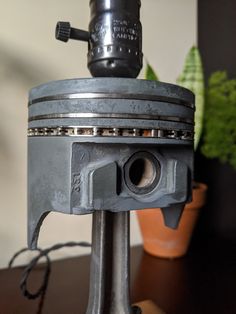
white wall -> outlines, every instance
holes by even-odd
[[[0,267],[5,267],[9,259],[15,251],[26,245],[26,162],[27,94],[29,89],[35,85],[48,80],[76,77],[85,77],[89,76],[86,66],[86,44],[72,41],[66,44],[54,40],[54,31],[57,20],[69,20],[74,27],[87,28],[89,16],[88,0],[71,0],[67,1],[49,0],[34,1],[30,0],[0,0],[0,126],[0,253]],[[145,56],[157,71],[160,78],[164,81],[174,82],[181,70],[185,55],[190,47],[196,43],[196,0],[142,0],[142,18],[144,42],[143,49]],[[60,214],[50,214],[46,219],[41,231],[39,244],[43,247],[59,242],[74,240],[90,240],[91,228],[91,216],[68,216]],[[132,214],[132,225],[131,232],[132,244],[142,242],[135,216]],[[59,257],[83,253],[87,251],[76,249],[66,249],[54,255],[54,257]],[[19,261],[24,262],[28,260],[30,253]]]

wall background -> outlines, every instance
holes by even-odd
[[[203,182],[208,185],[207,202],[202,210],[202,213],[195,232],[195,239],[204,243],[206,238],[225,239],[231,241],[236,239],[236,171],[228,164],[223,164],[216,159],[209,159],[203,156],[198,146],[198,150],[195,156],[195,178],[197,182]],[[236,0],[220,0],[216,1],[212,0],[198,0],[198,43],[204,66],[206,81],[212,73],[216,71],[227,71],[229,78],[235,79],[236,75],[236,43],[235,39],[236,27],[235,11],[236,12]]]
[[[0,253],[0,267],[6,267],[7,263],[14,252],[26,245],[26,168],[27,148],[26,144],[27,114],[27,93],[30,88],[45,81],[77,77],[88,77],[89,73],[86,67],[86,44],[72,41],[66,44],[54,40],[54,31],[57,20],[71,21],[72,26],[87,29],[89,18],[88,0],[70,0],[66,1],[50,0],[33,1],[29,0],[16,1],[12,0],[0,0],[0,112]],[[145,58],[153,65],[162,81],[173,82],[181,71],[185,56],[189,48],[197,42],[197,0],[146,0],[142,2],[143,48]],[[39,245],[43,247],[59,242],[74,240],[90,240],[91,234],[91,216],[69,216],[53,213],[46,218],[40,234]],[[141,243],[141,239],[135,216],[132,213],[131,232],[131,244]],[[55,258],[87,253],[84,249],[65,249],[53,254]],[[32,253],[27,253],[18,263],[23,263],[27,262]],[[140,78],[144,77],[141,73]]]

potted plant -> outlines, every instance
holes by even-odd
[[[155,256],[170,258],[174,258],[182,256],[186,253],[190,242],[192,233],[198,217],[200,209],[205,203],[206,192],[207,188],[205,184],[193,182],[193,201],[185,206],[178,228],[175,230],[169,228],[165,226],[163,217],[160,208],[137,211],[138,219],[143,238],[144,248],[145,251]],[[177,84],[187,88],[194,92],[196,99],[195,128],[195,137],[194,148],[197,149],[202,131],[204,102],[204,82],[201,58],[198,50],[196,47],[192,47],[187,55],[183,71],[177,80]],[[146,73],[146,79],[153,80],[159,80],[155,72],[149,64],[147,64]]]

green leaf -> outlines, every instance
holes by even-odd
[[[158,77],[151,65],[147,62],[147,64],[145,72],[145,79],[150,80],[159,81]]]
[[[178,84],[192,91],[195,95],[195,103],[196,107],[195,116],[195,134],[194,145],[195,151],[199,143],[203,127],[204,102],[205,94],[203,69],[201,57],[199,51],[197,47],[193,46],[188,53],[186,57],[184,67],[182,72],[177,81]]]

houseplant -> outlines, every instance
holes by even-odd
[[[185,206],[178,229],[174,230],[170,229],[165,226],[163,217],[160,209],[153,209],[137,211],[138,218],[143,238],[144,246],[145,251],[156,256],[172,258],[180,257],[186,253],[190,242],[192,233],[198,217],[200,208],[204,205],[207,187],[203,183],[193,183],[193,201]],[[189,89],[195,93],[196,101],[195,126],[195,138],[194,147],[196,151],[201,136],[203,119],[204,99],[204,82],[201,58],[198,50],[196,47],[192,47],[187,55],[184,68],[182,73],[177,80],[177,84],[178,84]],[[147,64],[146,73],[146,79],[159,80],[155,72],[149,64]]]

